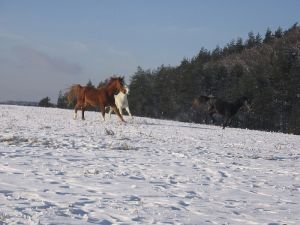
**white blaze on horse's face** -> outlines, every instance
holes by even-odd
[[[121,85],[120,91],[121,93],[126,94],[127,93],[126,86],[126,85],[122,86]]]
[[[123,87],[120,91],[119,93],[121,93],[125,95],[127,95],[129,91],[129,89],[127,85],[123,85],[125,86],[121,86]]]

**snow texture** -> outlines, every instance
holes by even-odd
[[[122,124],[116,116],[103,122],[99,112],[87,112],[85,121],[72,119],[73,111],[69,110],[0,105],[0,224],[97,224],[101,225],[120,224],[171,224],[264,225],[300,225],[300,136],[230,128],[222,129],[218,126],[212,126],[136,117],[132,119],[125,116],[127,123]]]

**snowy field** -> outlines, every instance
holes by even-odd
[[[222,131],[221,127],[135,117],[133,120],[125,116],[126,124],[122,124],[115,116],[103,122],[99,113],[87,112],[85,121],[72,119],[74,111],[68,110],[0,105],[0,224],[98,224],[102,225],[119,224],[190,224],[245,225],[249,224],[266,225],[300,225],[300,136],[229,128]]]

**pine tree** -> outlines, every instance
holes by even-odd
[[[281,38],[283,36],[283,32],[281,27],[278,27],[278,28],[275,32],[274,34],[275,38]]]
[[[255,37],[255,45],[259,46],[260,45],[262,44],[262,38],[260,34],[261,33],[257,33],[257,35]]]
[[[246,42],[246,46],[247,48],[251,48],[255,46],[255,37],[253,31],[250,31],[248,34],[248,38]]]
[[[86,85],[88,87],[94,87],[94,86],[91,81],[90,79]]]
[[[243,43],[243,39],[240,37],[238,37],[236,41],[235,47],[237,52],[239,53],[243,51],[244,47]]]
[[[63,95],[62,91],[60,89],[58,98],[57,103],[57,107],[60,108],[67,108],[67,102],[66,95]]]
[[[267,28],[267,30],[265,34],[265,39],[264,37],[263,43],[267,43],[267,44],[272,42],[273,38],[272,31],[271,32],[270,28]]]
[[[230,42],[230,43],[227,44],[227,49],[229,54],[235,53],[236,51],[236,46],[235,41],[233,38]]]
[[[211,55],[212,59],[212,60],[216,60],[220,59],[220,58],[222,54],[222,50],[218,44],[214,50],[213,50]]]

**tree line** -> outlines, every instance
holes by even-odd
[[[300,27],[296,24],[284,31],[280,27],[273,32],[268,28],[263,38],[259,33],[249,32],[248,37],[245,41],[240,38],[231,41],[223,48],[217,47],[211,51],[201,48],[198,55],[190,59],[184,58],[179,66],[174,67],[163,65],[153,70],[144,70],[140,66],[131,78],[129,101],[132,112],[136,115],[165,119],[203,123],[208,121],[205,110],[196,113],[190,110],[192,100],[199,95],[212,95],[228,101],[233,101],[241,96],[248,96],[252,101],[252,109],[250,113],[240,112],[231,126],[237,127],[300,134]]]
[[[285,31],[279,27],[275,32],[268,28],[263,37],[260,33],[249,32],[246,41],[241,38],[234,39],[222,48],[218,46],[210,51],[202,47],[197,55],[190,59],[184,58],[178,66],[168,66],[162,65],[155,69],[145,69],[138,67],[136,72],[130,77],[130,94],[128,98],[132,115],[201,123],[210,123],[204,110],[196,112],[191,110],[191,104],[194,98],[200,95],[212,95],[228,101],[232,101],[241,96],[246,96],[252,100],[252,112],[239,112],[231,126],[244,128],[300,134],[300,122],[298,118],[300,114],[300,27],[296,23]],[[70,108],[66,101],[66,93],[60,92],[56,107]],[[98,86],[102,85],[106,82],[101,82]],[[88,85],[92,85],[89,80]]]

